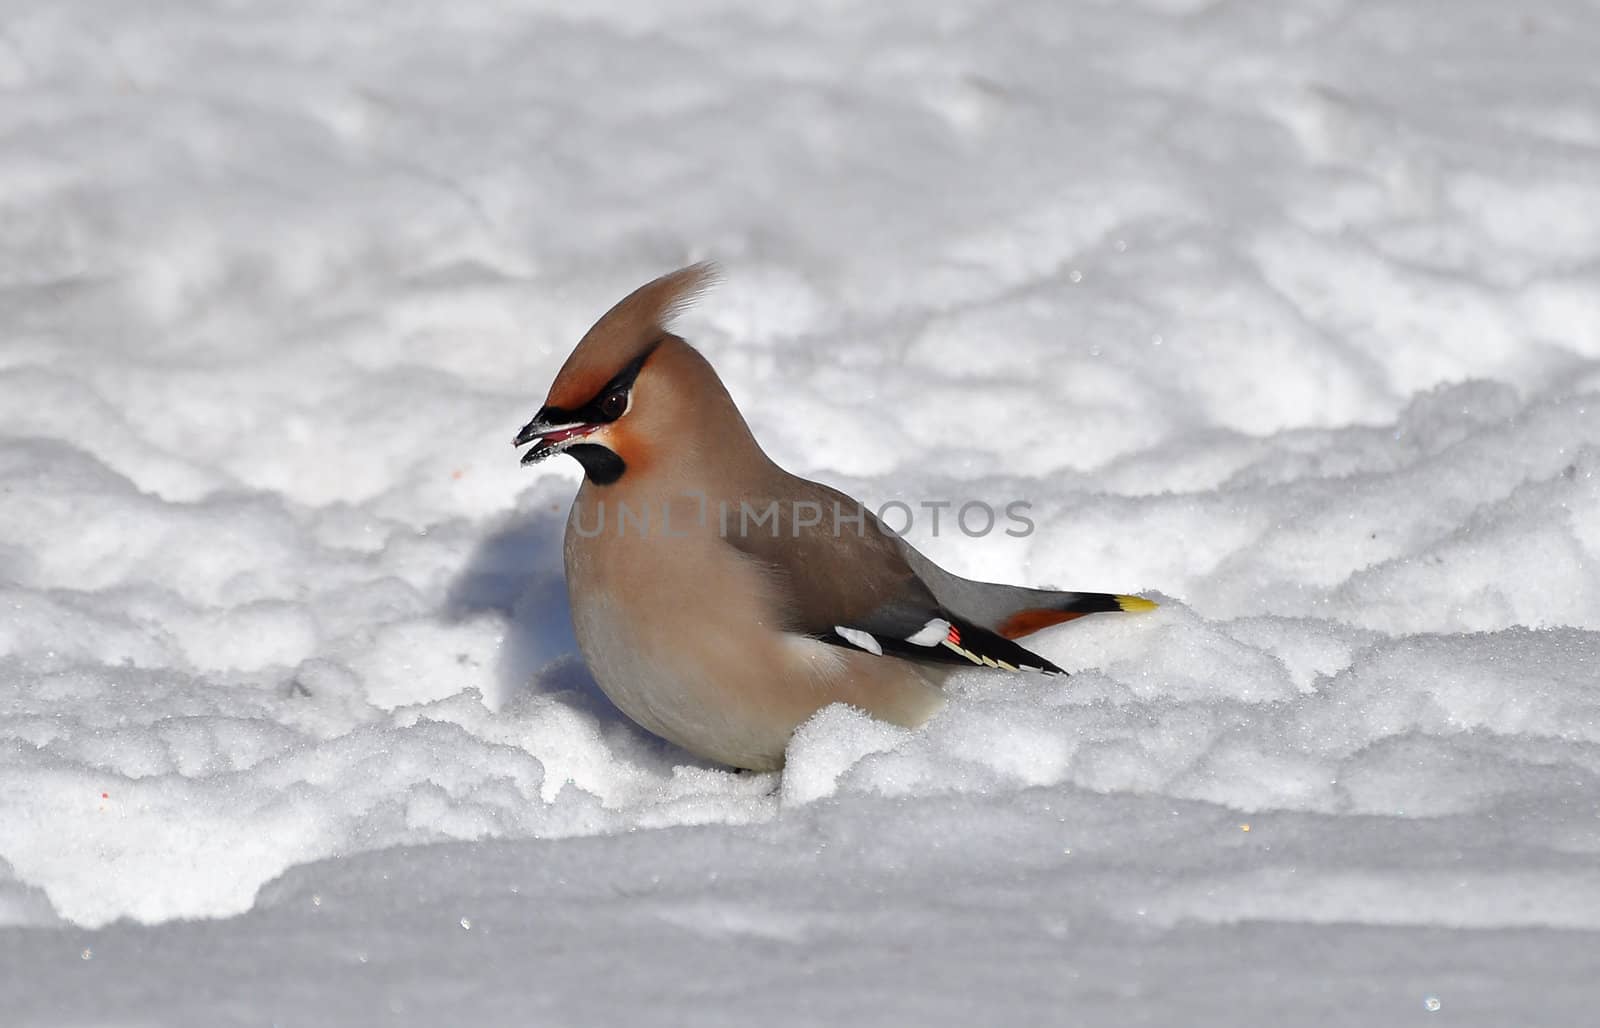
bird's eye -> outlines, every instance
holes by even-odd
[[[609,420],[615,420],[621,417],[628,407],[628,395],[626,390],[618,389],[607,394],[600,403],[600,409],[605,418]]]

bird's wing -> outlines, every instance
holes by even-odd
[[[794,479],[779,502],[763,497],[745,501],[752,517],[737,512],[721,527],[724,540],[769,570],[786,617],[785,629],[867,652],[931,663],[1064,673],[1057,665],[943,605],[908,560],[897,537],[882,528],[875,517],[846,495],[820,484]],[[760,517],[775,510],[775,518]]]
[[[902,637],[905,624],[876,624],[859,628],[841,624],[817,636],[823,641],[839,645],[846,645],[878,655],[890,655],[923,662],[1013,670],[1031,670],[1053,675],[1067,673],[1051,661],[1006,638],[941,610],[934,613],[917,631]]]

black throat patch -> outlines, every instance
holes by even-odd
[[[595,443],[579,443],[568,448],[564,452],[577,459],[584,469],[586,477],[597,485],[605,486],[615,483],[622,475],[626,469],[626,465],[622,458],[606,447]]]

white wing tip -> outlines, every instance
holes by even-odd
[[[883,651],[881,645],[874,636],[862,630],[836,625],[833,629],[839,636],[858,648],[878,656],[883,656]]]

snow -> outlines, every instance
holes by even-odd
[[[860,1022],[1575,1024],[1591,1019],[1600,900],[1600,121],[1600,10],[1580,1],[982,2],[395,5],[90,0],[0,7],[0,991],[8,1024]],[[910,534],[935,560],[973,577],[1160,596],[1159,612],[1086,619],[1034,639],[1071,677],[963,674],[932,723],[911,733],[836,707],[801,728],[782,775],[733,775],[649,738],[614,711],[583,670],[567,620],[559,537],[579,471],[569,460],[523,469],[508,443],[587,324],[636,284],[702,257],[720,260],[726,280],[684,319],[775,460],[875,503],[1026,501],[1033,533],[974,537],[919,516]]]

